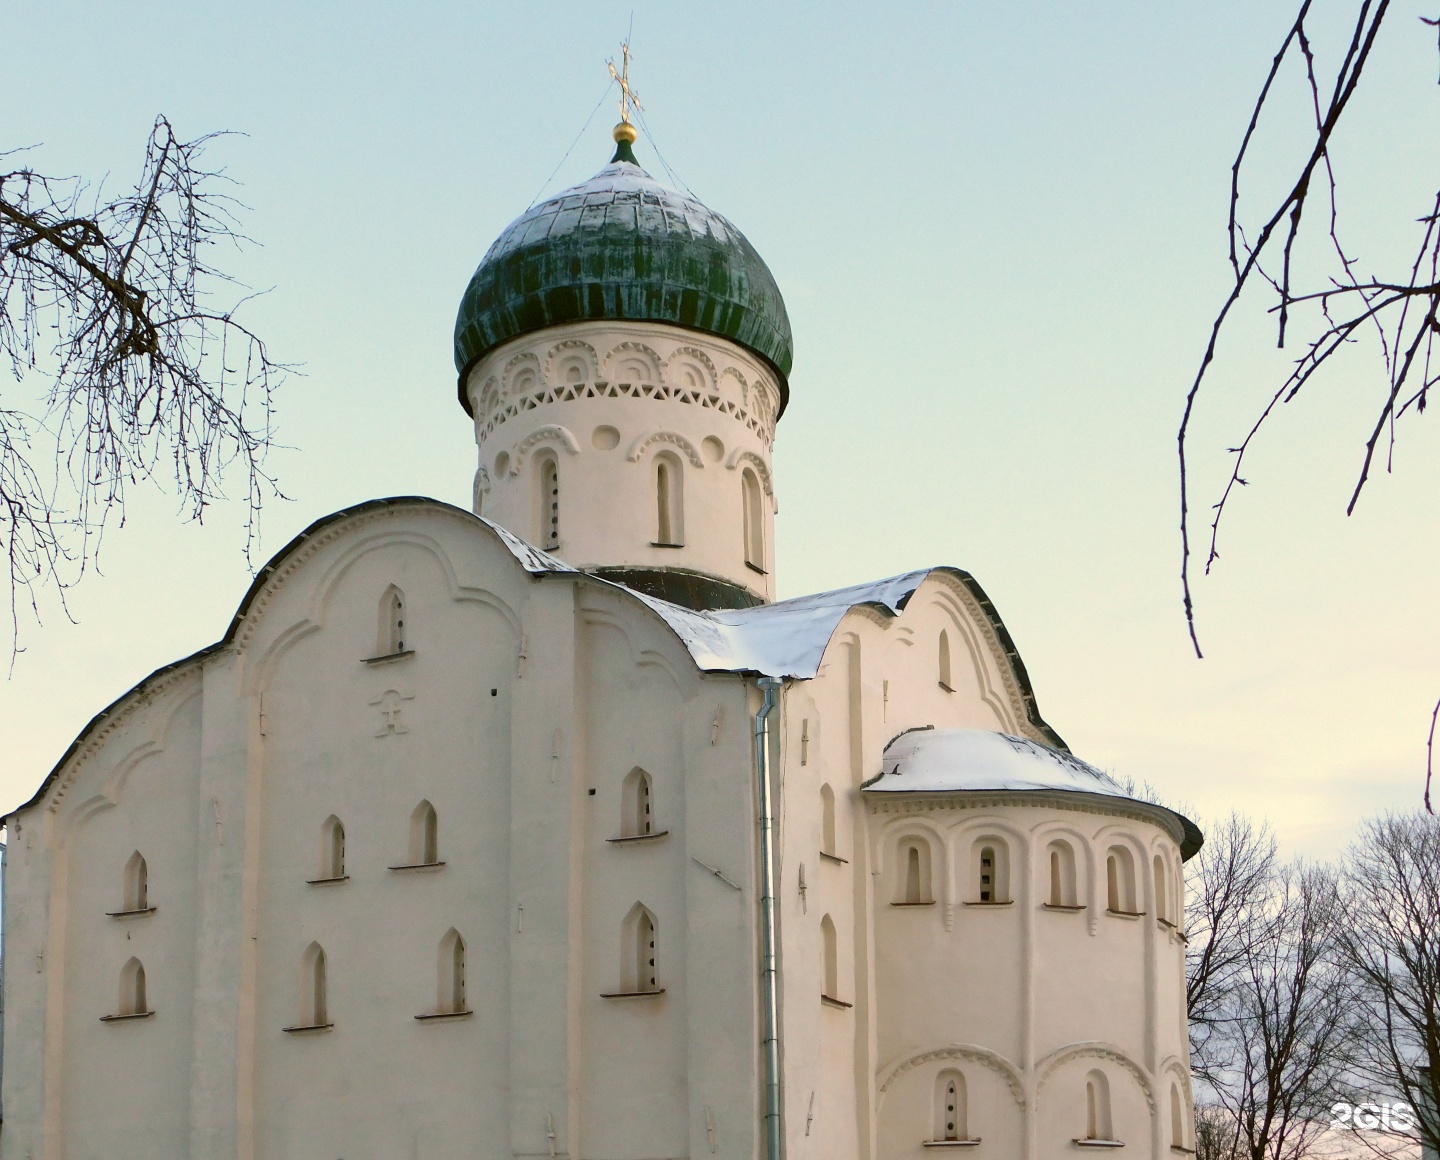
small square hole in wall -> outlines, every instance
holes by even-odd
[[[589,796],[596,796],[596,789],[591,787],[588,791]]]
[[[498,688],[492,688],[490,695],[493,697],[498,697]]]

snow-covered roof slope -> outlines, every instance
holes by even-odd
[[[1065,744],[1039,714],[1026,669],[1000,617],[982,588],[969,574],[953,567],[912,571],[881,580],[744,609],[692,610],[617,584],[663,619],[686,647],[698,668],[708,672],[757,673],[780,678],[811,679],[816,676],[826,648],[842,618],[853,608],[866,605],[898,615],[925,579],[935,572],[945,572],[965,585],[988,620],[1019,688],[1028,721],[1062,750]],[[483,516],[480,520],[490,528],[524,568],[533,574],[574,573],[578,570],[521,539]],[[595,583],[616,583],[591,575]]]
[[[629,592],[659,615],[684,643],[700,670],[715,672],[754,672],[776,677],[810,679],[816,675],[826,647],[836,627],[848,611],[860,605],[880,606],[897,615],[930,571],[920,570],[864,584],[743,609],[691,610],[628,588]],[[492,521],[484,520],[526,570],[535,573],[578,571],[574,568],[526,542]]]
[[[847,612],[858,605],[877,605],[897,614],[929,572],[917,571],[879,581],[744,609],[692,611],[640,593],[635,594],[667,622],[687,647],[699,668],[708,671],[756,672],[777,677],[814,678],[833,632]]]
[[[983,729],[925,729],[911,730],[892,740],[883,754],[882,773],[862,787],[866,793],[1040,792],[1065,792],[1108,797],[1163,814],[1178,824],[1183,833],[1182,852],[1186,859],[1198,850],[1203,839],[1194,824],[1173,810],[1136,798],[1106,773],[1070,754],[1032,740]]]
[[[898,736],[885,749],[880,778],[864,787],[871,792],[940,792],[960,790],[1066,790],[1129,797],[1124,788],[1107,774],[1072,755],[1028,739],[984,729],[914,729]]]

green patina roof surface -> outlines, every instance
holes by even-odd
[[[560,324],[591,320],[627,320],[666,322],[725,337],[760,355],[779,372],[783,408],[793,356],[791,331],[785,306],[772,274],[753,246],[729,221],[692,198],[660,184],[631,160],[616,160],[583,183],[534,206],[504,230],[483,259],[467,287],[457,317],[454,342],[461,403],[469,409],[464,380],[472,364],[499,345],[518,336]]]

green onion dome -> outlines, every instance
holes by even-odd
[[[764,359],[777,373],[783,414],[793,354],[791,331],[785,305],[771,272],[752,245],[728,220],[691,198],[659,183],[638,165],[627,141],[621,139],[614,160],[590,179],[532,207],[501,233],[470,280],[458,312],[454,341],[461,404],[470,410],[465,381],[475,363],[498,346],[516,337],[562,324],[596,320],[625,320],[669,323],[729,339]]]

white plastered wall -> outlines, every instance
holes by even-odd
[[[773,516],[777,508],[770,463],[780,397],[774,371],[741,347],[709,335],[656,323],[596,322],[554,328],[509,341],[476,364],[467,381],[480,459],[474,490],[477,510],[539,546],[547,546],[539,467],[547,455],[553,457],[559,476],[559,542],[553,553],[577,567],[618,566],[685,569],[731,581],[768,600],[774,598]],[[657,455],[665,456],[683,496],[682,545],[658,547]],[[759,572],[746,564],[742,480],[749,471],[760,487],[764,558]]]
[[[753,773],[744,680],[698,674],[680,642],[640,603],[611,587],[573,576],[529,577],[484,526],[450,508],[421,502],[364,509],[316,531],[262,583],[230,647],[186,664],[116,707],[35,805],[13,817],[8,899],[4,1155],[141,1160],[159,1154],[274,1160],[302,1154],[351,1158],[606,1154],[640,1131],[648,1154],[753,1157],[758,1135]],[[641,899],[656,915],[663,997],[613,1000],[619,954],[617,914]],[[641,849],[614,846],[620,780],[637,764],[655,774],[657,817],[672,834]],[[466,940],[468,1016],[434,1021],[439,940],[452,926]],[[297,1032],[302,954],[313,941],[326,950],[329,1030]],[[145,959],[153,1017],[110,1024],[127,935]],[[405,871],[409,812],[423,797],[438,809],[440,868]],[[124,858],[138,846],[150,860],[153,915],[115,920]],[[374,664],[380,597],[392,584],[404,590],[406,655]],[[345,823],[347,881],[317,885],[321,824],[332,812]],[[695,861],[720,868],[737,890]]]
[[[898,618],[863,609],[850,613],[833,635],[817,678],[788,685],[782,714],[784,806],[780,884],[787,1156],[879,1160],[931,1154],[922,1144],[934,1136],[936,1081],[942,1070],[959,1070],[969,1090],[969,1133],[984,1140],[974,1154],[1039,1159],[1058,1154],[1084,1132],[1084,1075],[1097,1066],[1109,1077],[1117,1134],[1142,1155],[1169,1155],[1168,1084],[1177,1083],[1190,1107],[1184,1015],[1183,947],[1175,930],[1156,921],[1152,857],[1162,855],[1174,897],[1180,858],[1174,834],[1133,811],[1084,812],[1057,798],[1040,805],[954,794],[916,803],[862,798],[859,783],[879,773],[884,744],[909,727],[986,728],[1046,740],[1026,718],[1024,702],[986,615],[958,579],[935,573],[921,585]],[[1084,912],[1049,911],[1047,844],[1060,834],[1076,849]],[[1109,916],[1103,881],[1106,850],[1123,843],[1133,851],[1142,918]],[[893,907],[903,888],[895,852],[903,839],[929,843],[933,906]],[[974,871],[981,841],[1001,844],[1008,855],[1008,906],[980,906]],[[848,1009],[822,1002],[820,921],[828,914],[840,933],[840,990]],[[821,857],[821,785],[836,794],[836,859]],[[940,687],[938,636],[944,630],[951,646],[951,691]]]

